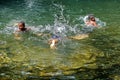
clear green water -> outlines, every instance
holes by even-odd
[[[119,0],[92,0],[94,1],[88,0],[33,0],[13,0],[9,1],[7,0],[3,0],[5,1],[0,1],[0,79],[3,80],[39,80],[85,80],[89,79],[94,80],[109,80],[113,79],[119,80],[120,78],[120,64],[119,59],[120,59],[119,55],[120,51],[120,28],[119,17],[120,17],[119,13],[120,11]],[[56,14],[60,15],[60,11],[61,13],[63,8],[64,10],[63,15],[69,23],[66,25],[75,26],[76,24],[80,27],[79,23],[81,22],[77,21],[77,20],[81,15],[82,17],[88,14],[93,14],[102,21],[106,22],[106,26],[103,27],[99,29],[95,29],[92,33],[91,32],[89,38],[81,40],[72,40],[66,39],[62,42],[64,43],[59,43],[58,48],[57,50],[51,50],[48,45],[47,40],[50,38],[45,36],[41,37],[36,36],[31,33],[25,34],[23,36],[23,40],[18,40],[14,39],[13,31],[13,27],[12,27],[16,22],[21,21],[21,20],[26,22],[26,26],[30,26],[33,29],[39,28],[42,24],[42,26],[46,26],[50,25],[52,26],[55,24],[54,19],[55,19],[54,15]],[[62,8],[59,7],[62,6]]]

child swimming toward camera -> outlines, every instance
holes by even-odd
[[[92,15],[88,15],[84,17],[84,21],[85,25],[94,27],[98,27],[96,20],[96,18],[91,14]]]
[[[21,39],[20,33],[28,32],[30,29],[31,28],[26,28],[25,23],[26,22],[19,22],[16,24],[17,28],[16,27],[14,31],[15,39]]]

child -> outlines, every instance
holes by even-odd
[[[20,34],[22,32],[26,32],[30,30],[30,28],[26,28],[25,25],[25,23],[24,22],[20,22],[17,24],[17,28],[15,28],[14,33],[16,39],[21,39]]]
[[[60,40],[60,36],[56,35],[53,35],[51,39],[49,40],[50,48],[52,49],[56,49],[56,46],[59,40]]]
[[[87,26],[98,27],[96,21],[95,17],[92,15],[88,15],[84,17],[84,21]]]

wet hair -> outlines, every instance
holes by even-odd
[[[25,22],[21,21],[22,22],[18,22],[22,24],[25,29]]]
[[[90,15],[89,18],[91,21],[95,21],[95,17],[92,15]]]
[[[20,24],[24,27],[19,30],[23,31],[26,31],[28,29],[26,28],[25,27],[25,22],[22,21],[18,23],[22,23]]]

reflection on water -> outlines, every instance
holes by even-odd
[[[16,80],[21,79],[34,80],[32,79],[39,80],[47,79],[54,80],[71,80],[94,79],[119,79],[119,50],[119,44],[120,40],[118,24],[114,24],[118,22],[117,16],[119,18],[117,7],[117,1],[105,1],[106,4],[102,4],[102,1],[98,1],[91,3],[87,3],[92,1],[86,0],[88,1],[82,1],[76,0],[74,4],[72,0],[68,1],[59,1],[53,0],[55,1],[48,0],[50,1],[44,0],[22,0],[20,1],[10,2],[11,4],[6,3],[1,1],[2,3],[0,10],[1,10],[0,15],[0,71],[0,79],[14,79]],[[92,13],[95,15],[98,22],[101,27],[99,29],[95,29],[90,33],[88,38],[81,40],[75,40],[67,38],[66,37],[75,35],[83,33],[83,31],[81,31],[85,26],[83,22],[84,15]],[[26,26],[31,27],[32,31],[29,33],[22,35],[23,40],[18,40],[14,39],[13,31],[15,27],[14,24],[17,22],[21,21],[21,20],[26,22]],[[48,40],[51,36],[37,36],[33,34],[38,33],[42,33],[58,34],[62,36],[62,40],[58,44],[58,49],[54,50],[49,49]],[[82,4],[88,4],[88,7]],[[106,25],[103,21],[107,22],[107,27]],[[110,21],[115,18],[117,20]],[[114,10],[115,13],[110,12]],[[111,4],[114,2],[116,5]],[[108,3],[108,8],[106,5]],[[102,8],[98,6],[99,4]],[[106,12],[109,11],[110,13]]]

